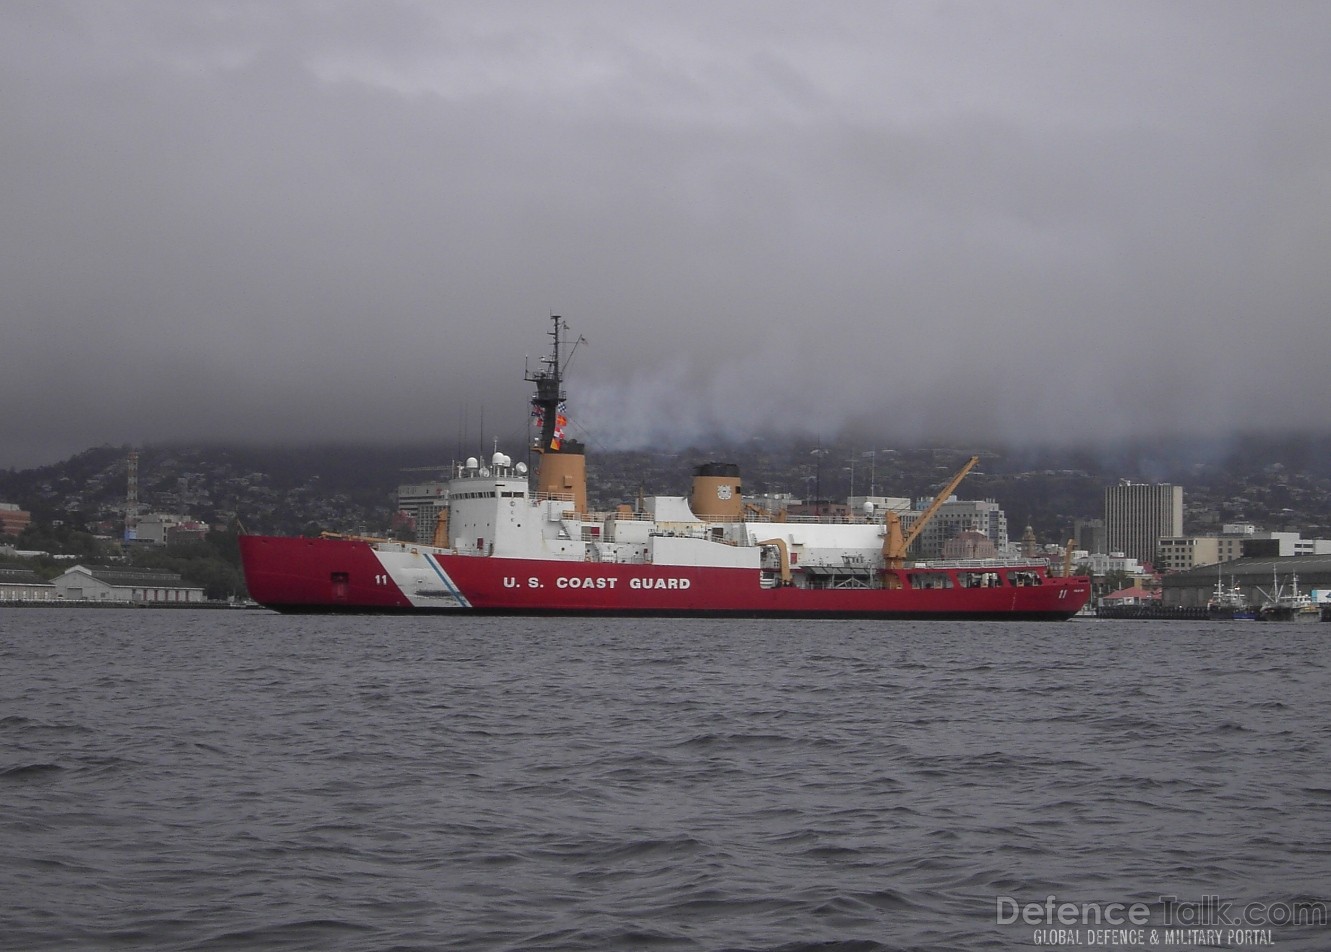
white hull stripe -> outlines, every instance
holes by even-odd
[[[472,607],[469,601],[454,584],[451,580],[443,571],[436,559],[427,555],[426,561],[434,570],[446,588],[461,606],[469,608]]]

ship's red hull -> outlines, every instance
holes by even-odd
[[[1076,613],[1090,597],[1087,578],[1042,578],[1039,585],[963,588],[954,572],[927,570],[942,588],[847,588],[763,587],[760,572],[746,568],[704,567],[463,556],[399,544],[385,545],[350,539],[313,539],[249,536],[241,537],[242,560],[251,597],[267,607],[284,612],[473,612],[495,614],[524,614],[943,619],[1063,620]]]

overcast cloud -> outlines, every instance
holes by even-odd
[[[833,439],[843,427],[869,428],[882,440],[1073,441],[1145,431],[1326,428],[1331,404],[1327,320],[1331,291],[1331,9],[1325,2],[602,2],[72,2],[0,1],[0,241],[0,466],[37,466],[97,444],[187,439],[437,439],[451,450],[462,418],[511,434],[526,416],[523,356],[541,357],[552,312],[589,340],[570,367],[571,416],[595,446],[657,445],[778,428]]]

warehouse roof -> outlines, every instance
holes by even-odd
[[[65,576],[80,571],[108,585],[126,587],[183,588],[197,588],[198,586],[185,582],[179,574],[160,570],[123,568],[114,566],[89,566],[79,565],[67,570]]]
[[[0,584],[18,584],[51,586],[50,582],[40,576],[31,569],[23,567],[0,566]]]
[[[1286,576],[1296,573],[1302,576],[1326,575],[1331,577],[1331,555],[1309,555],[1278,557],[1242,558],[1221,563],[1201,566],[1168,575],[1163,578],[1164,587],[1180,586],[1185,587],[1201,584],[1213,585],[1219,573],[1227,579],[1244,580],[1269,580],[1277,575]]]

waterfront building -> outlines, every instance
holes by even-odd
[[[1182,571],[1201,565],[1211,565],[1241,556],[1241,548],[1234,554],[1229,554],[1228,559],[1221,556],[1221,541],[1219,537],[1211,536],[1197,536],[1195,537],[1163,537],[1159,540],[1156,567],[1160,572]],[[1241,540],[1229,540],[1236,543]]]
[[[165,571],[99,566],[76,565],[52,580],[59,598],[72,601],[190,604],[205,602],[204,589],[185,582],[179,574]]]
[[[993,559],[998,557],[998,550],[986,534],[976,530],[968,530],[960,533],[944,543],[941,552],[942,559],[949,561],[984,559]]]
[[[135,542],[148,544],[163,545],[193,540],[202,540],[208,532],[208,526],[189,517],[168,513],[155,512],[137,518]]]
[[[1094,553],[1105,553],[1109,551],[1104,519],[1079,519],[1074,522],[1072,534],[1076,541],[1076,547]]]
[[[1247,557],[1218,565],[1198,566],[1187,571],[1172,573],[1162,578],[1163,603],[1167,606],[1188,607],[1204,607],[1213,596],[1218,584],[1227,589],[1232,588],[1239,590],[1251,605],[1260,605],[1270,599],[1277,587],[1290,592],[1296,581],[1300,592],[1311,594],[1316,602],[1331,600],[1331,555],[1304,555],[1283,557]]]
[[[1148,574],[1138,560],[1128,557],[1122,551],[1114,553],[1090,553],[1078,558],[1077,564],[1085,566],[1087,574],[1097,577],[1103,577],[1110,574],[1122,574],[1129,577],[1144,577]]]
[[[1175,485],[1134,483],[1125,480],[1105,490],[1105,522],[1108,546],[1111,551],[1119,551],[1142,562],[1157,563],[1159,542],[1162,537],[1179,537],[1183,535],[1183,488]]]
[[[54,585],[42,578],[32,569],[21,567],[0,566],[0,602],[20,602],[24,603],[52,601],[56,600],[56,589]]]
[[[1331,540],[1302,539],[1298,532],[1260,531],[1250,524],[1224,525],[1221,535],[1185,537],[1161,537],[1159,544],[1157,568],[1163,572],[1185,571],[1200,566],[1221,564],[1242,558],[1275,558],[1331,554]]]
[[[1005,549],[1009,541],[1006,514],[995,500],[960,500],[951,496],[939,509],[917,539],[916,546],[919,558],[930,559],[944,557],[944,546],[950,541],[968,533],[979,532],[986,536],[996,551]],[[916,518],[933,500],[917,500],[915,511]]]

